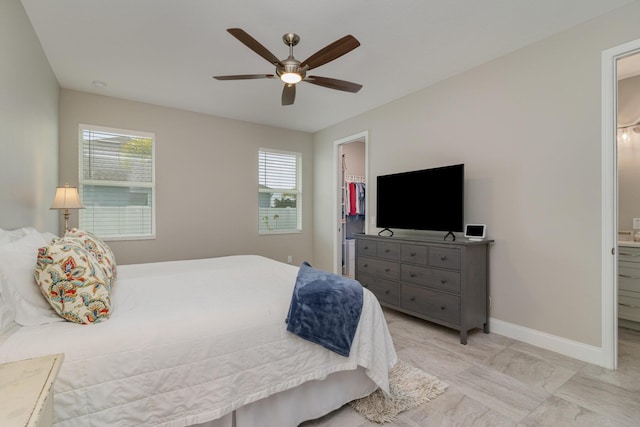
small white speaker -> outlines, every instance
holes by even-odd
[[[470,240],[475,241],[480,241],[485,239],[486,235],[486,225],[482,224],[465,224],[465,230],[464,237]]]

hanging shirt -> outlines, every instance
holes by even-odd
[[[349,215],[356,215],[357,211],[357,204],[358,206],[357,198],[356,187],[355,183],[351,182],[350,184],[349,182]]]

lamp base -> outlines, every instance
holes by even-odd
[[[65,221],[64,231],[65,233],[69,230],[68,225],[68,220],[70,216],[68,209],[65,209],[64,217]]]

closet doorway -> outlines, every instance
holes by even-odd
[[[368,229],[367,223],[369,203],[367,192],[367,179],[368,165],[367,146],[368,132],[364,132],[335,141],[334,152],[336,175],[336,185],[334,185],[334,197],[336,209],[334,209],[337,232],[334,241],[334,272],[351,278],[355,278],[355,245],[354,234],[359,233],[366,233]]]

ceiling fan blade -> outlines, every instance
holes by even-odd
[[[309,70],[318,67],[336,59],[361,45],[359,41],[351,35],[347,35],[342,38],[334,42],[315,53],[305,60],[300,65],[303,69],[306,65]]]
[[[279,59],[265,47],[243,30],[239,28],[228,28],[227,31],[252,50],[272,64],[282,66],[282,65]]]
[[[354,93],[358,92],[363,86],[359,84],[347,81],[336,79],[317,76],[307,76],[303,81],[324,87]]]
[[[269,78],[273,78],[276,76],[272,74],[248,74],[246,75],[232,75],[214,76],[212,77],[218,80],[241,80],[254,79]]]
[[[283,89],[282,96],[282,104],[283,106],[287,105],[291,105],[294,103],[296,92],[296,85],[294,84],[285,84]]]

